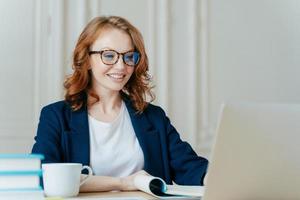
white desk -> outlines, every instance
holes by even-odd
[[[124,197],[128,197],[128,200],[131,199],[135,200],[136,199],[132,197],[139,197],[149,200],[156,199],[158,199],[150,195],[140,191],[127,192],[123,192],[115,191],[113,192],[102,192],[84,193],[80,193],[77,197],[69,198],[63,198],[66,200],[90,200],[105,199],[121,197],[126,198]],[[131,197],[133,198],[130,198]]]

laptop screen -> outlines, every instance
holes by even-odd
[[[300,199],[300,189],[299,191],[300,179],[300,105],[268,104],[235,103],[223,105],[220,117],[216,142],[214,146],[211,162],[208,171],[204,200],[209,200],[260,199]]]

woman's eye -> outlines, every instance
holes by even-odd
[[[114,54],[112,54],[106,53],[108,54],[103,54],[103,56],[107,59],[113,59],[114,58]]]
[[[133,58],[133,55],[128,55],[127,54],[126,59],[131,60],[133,60],[134,56]]]

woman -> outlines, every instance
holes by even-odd
[[[98,17],[89,22],[79,37],[73,56],[73,74],[67,78],[64,85],[66,90],[65,100],[47,106],[42,109],[36,137],[32,152],[44,154],[45,158],[44,163],[53,162],[76,162],[91,166],[95,175],[81,187],[81,191],[136,190],[133,180],[136,175],[141,173],[160,177],[170,184],[174,183],[186,185],[201,185],[207,169],[208,160],[197,156],[188,143],[181,141],[179,135],[161,108],[146,102],[146,96],[153,99],[148,72],[148,61],[142,36],[138,30],[126,20],[120,17],[112,16],[108,17]]]

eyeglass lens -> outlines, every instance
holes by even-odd
[[[117,52],[109,50],[105,51],[103,51],[101,56],[102,60],[105,64],[109,64],[110,65],[114,64],[118,61],[119,55]],[[139,60],[139,53],[137,52],[131,51],[133,52],[128,52],[124,54],[123,55],[123,62],[128,65],[133,66],[137,64]]]

